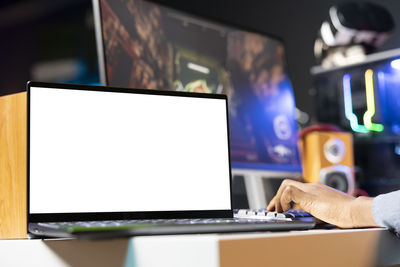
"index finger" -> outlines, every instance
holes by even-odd
[[[267,206],[267,211],[272,211],[276,208],[275,207],[276,196],[274,196]]]
[[[282,192],[283,193],[287,186],[293,186],[298,188],[304,191],[305,184],[294,180],[289,179],[285,179],[281,184],[274,198],[275,200],[275,211],[277,212],[281,212],[283,211],[281,203]]]

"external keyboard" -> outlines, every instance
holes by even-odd
[[[234,212],[234,217],[237,218],[256,219],[265,220],[269,220],[273,219],[278,220],[290,220],[294,218],[305,217],[312,217],[311,215],[303,210],[297,209],[290,209],[289,211],[281,213],[268,211],[267,211],[266,207],[261,209],[235,209]]]

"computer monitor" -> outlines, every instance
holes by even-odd
[[[179,11],[151,2],[140,0],[114,1],[107,0],[93,0],[101,79],[103,84],[123,87],[218,93],[228,95],[231,153],[231,162],[234,174],[270,177],[296,176],[302,172],[297,143],[297,125],[295,119],[295,105],[293,92],[286,66],[283,43],[275,37],[216,22]],[[262,185],[254,184],[255,190],[261,190]],[[265,202],[250,206],[263,206]]]

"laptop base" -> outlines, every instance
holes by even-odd
[[[95,239],[116,238],[134,236],[161,235],[191,234],[200,233],[222,233],[245,232],[304,230],[315,227],[315,218],[296,218],[290,221],[278,220],[263,221],[261,220],[244,220],[238,221],[238,219],[224,218],[222,223],[215,223],[181,224],[172,223],[170,224],[135,224],[116,226],[86,227],[61,227],[55,226],[50,223],[29,223],[29,231],[33,236],[48,237],[76,238],[83,239]]]

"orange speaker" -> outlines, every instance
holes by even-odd
[[[300,141],[300,148],[302,156],[303,174],[304,180],[307,182],[320,182],[344,192],[352,193],[355,189],[353,148],[353,141],[351,133],[332,131],[324,131],[312,130],[301,136]]]

